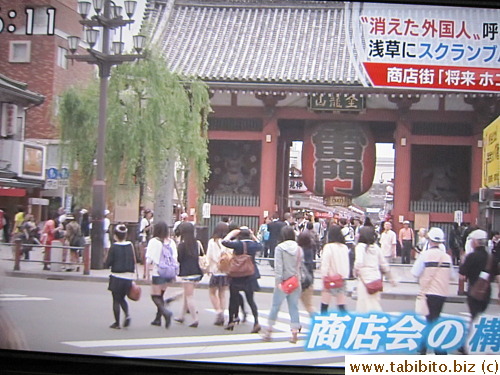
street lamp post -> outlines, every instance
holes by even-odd
[[[67,37],[71,55],[65,56],[69,59],[86,62],[98,66],[100,82],[99,117],[96,159],[96,173],[93,185],[92,200],[91,269],[103,269],[103,241],[105,233],[103,229],[104,211],[106,207],[106,191],[104,158],[106,138],[107,102],[108,86],[111,68],[124,62],[130,62],[142,57],[141,53],[145,43],[145,37],[141,35],[133,36],[134,46],[137,54],[122,54],[124,44],[121,39],[121,28],[134,22],[132,19],[137,3],[136,1],[124,1],[125,10],[129,19],[125,20],[121,15],[122,7],[118,6],[112,0],[93,0],[93,6],[96,14],[88,19],[91,3],[87,1],[78,1],[78,11],[82,18],[79,22],[86,27],[86,40],[89,46],[87,50],[88,54],[81,55],[75,54],[81,39],[75,36]],[[120,27],[120,40],[113,43],[113,53],[111,53],[110,43],[111,35],[110,31]],[[94,49],[100,32],[97,28],[102,28],[102,47],[101,51]]]

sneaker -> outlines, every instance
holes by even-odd
[[[109,326],[109,328],[116,329],[121,329],[121,328],[117,322],[113,323],[113,324]]]

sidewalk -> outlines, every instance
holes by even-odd
[[[91,270],[89,275],[83,275],[83,266],[80,266],[80,271],[65,272],[67,271],[43,271],[43,263],[40,262],[43,258],[42,248],[35,248],[30,254],[31,261],[21,261],[20,267],[20,271],[13,271],[14,263],[10,247],[0,244],[0,272],[6,276],[13,277],[36,278],[52,280],[62,280],[100,282],[107,282],[108,280],[110,271],[106,269],[102,270]],[[409,267],[395,264],[390,266],[394,276],[398,282],[398,285],[394,287],[388,283],[384,283],[384,292],[382,292],[382,298],[387,299],[403,300],[408,299],[415,299],[419,289],[418,285],[409,274]],[[274,286],[274,273],[267,260],[261,260],[258,265],[261,276],[259,280],[259,284],[261,288],[260,292],[268,293],[272,293]],[[457,282],[452,281],[450,287],[450,295],[446,302],[457,303],[466,303],[466,297],[457,295],[458,286]],[[316,269],[314,284],[315,295],[319,295],[322,287],[319,271]],[[347,291],[350,296],[357,285],[357,280],[347,280]],[[143,279],[143,267],[139,264],[139,278],[138,283],[141,285],[149,285],[149,280]],[[498,302],[498,285],[493,283],[492,302]],[[209,277],[205,275],[199,284],[199,288],[208,288]],[[179,287],[181,283],[176,283]]]

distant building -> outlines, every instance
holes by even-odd
[[[410,220],[417,226],[435,225],[445,227],[454,220],[454,211],[462,210],[465,222],[474,222],[478,216],[478,204],[470,199],[472,193],[477,192],[481,184],[482,131],[500,112],[498,50],[492,60],[486,61],[489,56],[461,55],[456,47],[445,56],[436,30],[426,30],[425,20],[431,13],[433,22],[457,26],[448,29],[448,42],[463,45],[463,51],[494,51],[486,38],[474,38],[483,32],[476,19],[497,23],[500,16],[500,10],[451,7],[430,10],[424,6],[322,1],[239,0],[215,1],[193,0],[148,0],[147,13],[153,42],[159,42],[170,69],[183,75],[201,77],[209,86],[213,111],[209,121],[209,156],[212,174],[207,184],[206,200],[212,204],[210,224],[229,214],[237,222],[256,228],[264,214],[288,210],[290,144],[294,141],[303,141],[308,130],[322,126],[332,129],[336,126],[368,128],[377,143],[393,143],[395,150],[394,179],[395,183],[393,215],[397,230],[401,220]],[[350,179],[341,176],[325,162],[323,173],[339,177],[332,184],[354,183],[355,172]],[[197,197],[192,189],[188,198],[190,208],[196,207]],[[313,166],[314,159],[302,159],[302,172]],[[455,79],[455,75],[477,79],[473,82]],[[407,30],[403,28],[404,19],[413,21]],[[496,77],[480,81],[482,75]]]
[[[0,15],[4,21],[4,28],[0,38],[0,50],[5,52],[0,55],[0,74],[28,85],[28,89],[41,95],[45,98],[42,104],[35,106],[31,104],[26,105],[27,111],[21,110],[17,113],[21,115],[15,125],[13,139],[22,143],[38,145],[43,152],[43,170],[37,186],[24,188],[24,195],[15,201],[6,201],[7,209],[14,211],[17,204],[31,205],[30,198],[46,198],[34,201],[42,204],[41,208],[36,204],[31,207],[39,216],[47,216],[47,200],[55,209],[62,205],[64,196],[64,186],[68,177],[64,170],[60,170],[58,125],[56,121],[60,97],[66,88],[72,85],[81,86],[95,74],[95,68],[87,64],[72,64],[64,57],[69,53],[67,45],[67,35],[79,35],[84,40],[82,27],[78,22],[81,18],[77,11],[77,0],[40,0],[20,1],[0,0]],[[3,147],[0,151],[0,160],[12,163],[12,155],[7,154]],[[9,11],[14,11],[16,15],[13,23],[9,23],[7,15]],[[4,108],[13,101],[0,96],[0,101]],[[15,32],[6,31],[10,24],[15,26]],[[8,185],[0,180],[0,187]],[[4,139],[9,138],[2,135]]]

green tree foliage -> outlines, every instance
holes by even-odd
[[[163,58],[150,51],[148,57],[133,63],[125,63],[113,69],[108,92],[108,115],[106,135],[105,163],[108,194],[112,194],[119,184],[146,182],[154,188],[159,181],[167,158],[173,154],[197,176],[199,199],[203,199],[204,185],[209,174],[208,158],[207,117],[210,111],[209,96],[206,84],[198,80],[179,76],[169,71]],[[77,186],[72,186],[79,202],[86,205],[90,204],[92,182],[95,168],[93,164],[96,150],[98,118],[98,81],[92,83],[85,89],[71,88],[64,93],[60,107],[61,136],[65,161],[74,168],[73,173],[79,176]]]

